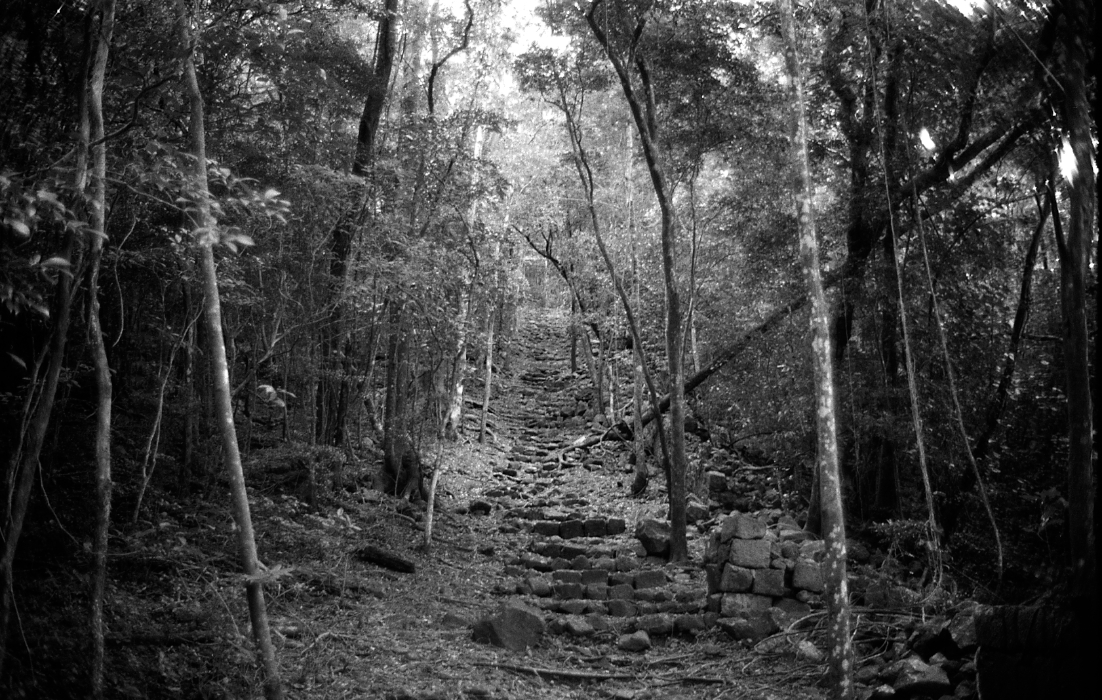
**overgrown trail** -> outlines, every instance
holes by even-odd
[[[386,698],[393,700],[576,698],[809,698],[818,667],[797,665],[788,644],[773,645],[773,653],[748,652],[705,617],[706,585],[700,565],[704,536],[690,539],[696,566],[672,567],[645,555],[632,533],[637,520],[664,515],[663,495],[653,485],[646,501],[628,497],[629,473],[612,445],[559,459],[563,447],[588,430],[583,403],[586,381],[569,373],[566,320],[560,312],[526,309],[492,406],[488,444],[477,445],[478,410],[471,408],[465,438],[439,456],[443,468],[432,550],[421,547],[423,515],[419,507],[363,486],[322,496],[314,507],[278,463],[299,464],[293,446],[256,451],[246,465],[260,554],[268,569],[267,596],[283,676],[290,698]],[[208,494],[203,505],[157,491],[148,500],[150,517],[113,540],[110,574],[107,674],[114,697],[245,697],[258,687],[231,525],[222,492]],[[23,609],[32,689],[43,697],[72,697],[81,680],[71,660],[80,657],[81,640],[56,632],[80,626],[85,607],[72,596],[73,582],[46,569],[23,574],[21,598],[35,603]],[[519,653],[472,640],[472,624],[507,603],[526,605],[542,614],[548,630],[536,647]],[[367,544],[412,561],[416,572],[403,574],[366,562],[357,553]],[[652,646],[634,652],[619,647],[620,638],[637,630],[648,630]]]

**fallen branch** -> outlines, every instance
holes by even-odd
[[[363,545],[352,552],[360,560],[403,573],[415,573],[416,567],[414,563],[395,554],[371,545]]]
[[[639,675],[631,674],[615,674],[539,668],[506,663],[486,662],[476,662],[475,665],[495,668],[533,675],[545,679],[584,680],[599,681],[632,680],[637,680]]]

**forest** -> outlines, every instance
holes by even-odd
[[[1098,682],[1097,486],[1099,379],[1097,9],[1087,0],[108,0],[0,0],[0,690],[9,698],[343,698],[963,698],[1072,697]]]

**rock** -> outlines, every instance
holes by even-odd
[[[590,584],[585,586],[585,598],[591,600],[605,600],[608,598],[609,588],[606,584]]]
[[[639,652],[647,650],[651,647],[651,641],[649,635],[644,630],[638,630],[631,634],[621,636],[618,640],[617,645],[620,650],[631,652]]]
[[[814,593],[822,593],[824,589],[823,584],[820,565],[812,560],[806,559],[800,559],[796,561],[793,573],[792,584],[794,588],[802,590],[810,591]]]
[[[719,591],[735,593],[749,591],[754,582],[754,574],[752,570],[726,563],[723,567],[721,576],[718,587]]]
[[[487,643],[513,651],[522,651],[539,643],[546,629],[546,625],[538,612],[528,607],[515,603],[502,605],[496,612],[477,621],[473,628],[472,639],[477,642]]]
[[[704,631],[707,627],[707,623],[704,615],[696,614],[682,614],[675,618],[674,623],[674,629],[676,633],[681,634],[695,635]]]
[[[614,536],[622,533],[626,531],[626,520],[622,518],[615,518],[608,518],[606,525],[606,533],[610,536]]]
[[[634,534],[644,548],[647,555],[656,556],[666,556],[669,550],[670,540],[670,527],[668,523],[652,519],[644,519],[637,524]]]
[[[743,617],[763,613],[769,609],[772,601],[770,597],[756,595],[745,593],[730,593],[723,595],[720,612],[723,617]]]
[[[668,583],[664,571],[652,569],[638,571],[634,577],[634,586],[636,590],[661,587]]]
[[[635,604],[627,600],[619,599],[610,599],[607,603],[608,614],[613,617],[633,617],[637,614],[638,610]]]
[[[614,585],[609,588],[608,595],[609,599],[624,600],[632,600],[635,595],[635,590],[631,584],[624,583]]]
[[[917,657],[912,656],[890,664],[883,672],[882,677],[886,678],[894,678],[892,685],[896,697],[909,698],[921,695],[936,697],[949,692],[951,688],[947,674],[939,667],[929,665]]]
[[[579,571],[581,582],[587,585],[599,584],[604,585],[608,585],[608,571],[600,568]]]
[[[700,521],[707,520],[710,514],[708,507],[695,499],[689,499],[686,504],[686,519],[689,524],[694,524]]]
[[[552,584],[543,577],[533,577],[526,578],[525,583],[531,594],[540,597],[549,597],[552,593]]]
[[[532,528],[533,535],[534,534],[547,537],[558,536],[560,533],[560,525],[558,522],[550,521],[540,521],[533,523]]]
[[[583,583],[582,573],[583,572],[571,569],[556,570],[552,574],[552,579],[557,582],[562,583]]]
[[[754,571],[754,579],[752,588],[752,592],[759,595],[777,597],[783,596],[784,592],[784,569],[759,569]]]
[[[559,534],[564,539],[571,539],[585,536],[585,526],[583,521],[579,520],[568,520],[561,523],[559,527]]]
[[[557,599],[579,599],[584,597],[585,587],[579,583],[560,583],[553,586],[554,597]]]
[[[897,697],[894,688],[891,686],[886,684],[882,684],[874,689],[870,695],[868,696],[869,700],[889,700]]]
[[[600,518],[591,518],[583,521],[585,536],[590,537],[604,537],[607,533],[607,520]]]
[[[730,562],[738,566],[751,569],[768,568],[770,563],[770,544],[767,540],[755,539],[732,539],[729,557]]]
[[[811,614],[811,609],[809,605],[790,598],[782,598],[776,602],[772,609],[781,614],[782,618],[778,620],[778,623],[785,627]]]
[[[440,623],[443,628],[455,629],[467,627],[471,625],[471,621],[464,616],[449,612],[444,615]]]
[[[492,510],[492,504],[484,500],[472,500],[468,506],[468,513],[472,515],[489,515]]]
[[[574,636],[582,637],[594,634],[595,630],[593,626],[585,619],[571,618],[565,622],[565,631]]]
[[[778,627],[769,615],[760,614],[732,620],[722,618],[718,623],[720,628],[735,640],[756,642],[778,631]]]
[[[766,526],[764,522],[752,516],[738,512],[733,512],[723,521],[720,528],[721,540],[725,542],[733,538],[744,539],[760,539],[764,537],[766,532]]]
[[[797,645],[797,657],[812,663],[822,663],[826,658],[823,652],[811,642],[807,640],[802,640]]]
[[[664,614],[652,614],[638,617],[635,624],[637,630],[641,630],[652,636],[663,636],[671,634],[674,628],[672,618]]]
[[[726,476],[722,472],[714,471],[707,471],[705,474],[705,480],[709,491],[720,492],[727,490],[727,481]]]
[[[965,653],[973,651],[978,643],[976,632],[976,618],[982,609],[980,605],[971,604],[964,607],[956,613],[949,623],[948,630],[951,639],[959,651]]]

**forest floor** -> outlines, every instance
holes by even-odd
[[[618,645],[626,620],[566,631],[560,623],[534,647],[518,653],[472,640],[471,623],[513,600],[536,606],[542,601],[516,592],[532,547],[531,517],[623,519],[627,531],[587,540],[600,551],[627,551],[639,545],[631,533],[637,520],[665,516],[665,490],[658,477],[641,499],[629,496],[631,473],[621,448],[601,447],[562,456],[562,447],[593,429],[588,419],[573,414],[584,383],[569,372],[566,318],[542,308],[523,312],[518,337],[495,393],[486,445],[477,444],[477,410],[471,409],[465,437],[443,457],[431,550],[423,547],[423,508],[364,486],[325,494],[313,504],[271,471],[278,450],[253,452],[247,472],[260,557],[267,566],[268,610],[288,698],[385,698],[389,700],[622,698],[747,699],[818,698],[825,665],[800,655],[798,642],[819,633],[783,631],[758,644],[734,641],[717,626],[687,634],[654,637],[650,649],[624,652]],[[224,494],[212,493],[202,502],[178,500],[158,489],[147,498],[147,519],[113,537],[107,610],[109,696],[124,698],[259,698],[259,675],[251,641],[232,523]],[[49,547],[49,538],[35,539],[18,580],[22,637],[13,650],[11,697],[80,697],[87,683],[86,551],[74,545],[85,537],[77,532],[68,562],[34,554],[34,547]],[[706,595],[702,559],[707,536],[703,528],[690,530],[690,565],[659,565],[669,581]],[[415,564],[414,573],[402,573],[362,561],[356,551],[367,544],[382,548]],[[362,484],[374,464],[347,469],[346,479]]]

